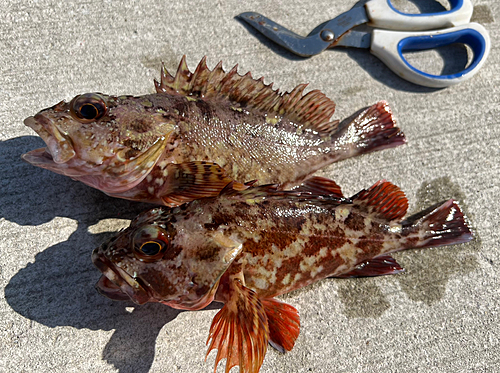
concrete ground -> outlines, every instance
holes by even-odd
[[[147,206],[113,199],[80,183],[21,162],[20,154],[44,145],[32,130],[23,125],[23,119],[39,110],[81,93],[98,91],[116,95],[153,93],[153,77],[159,78],[160,61],[174,71],[183,53],[192,69],[205,54],[211,68],[221,59],[227,69],[238,63],[240,74],[249,71],[286,91],[300,83],[309,82],[311,89],[320,89],[337,102],[336,118],[344,118],[363,107],[382,99],[388,100],[409,142],[406,146],[345,161],[325,169],[320,175],[335,178],[348,196],[384,177],[400,186],[407,194],[412,212],[451,197],[460,200],[475,232],[475,241],[462,245],[398,253],[396,259],[407,271],[402,275],[346,280],[328,279],[280,298],[299,309],[302,327],[294,350],[284,355],[270,348],[260,372],[500,372],[499,282],[500,154],[500,25],[500,3],[494,0],[475,0],[474,20],[488,28],[493,46],[488,60],[475,78],[445,90],[423,88],[401,80],[376,58],[363,50],[330,50],[307,60],[290,55],[233,18],[243,11],[258,11],[304,35],[318,25],[355,5],[341,0],[261,2],[255,1],[105,1],[3,0],[0,21],[0,176],[0,287],[0,372],[212,372],[214,353],[204,363],[205,343],[216,308],[195,312],[180,312],[158,304],[141,306],[111,301],[99,295],[93,288],[100,275],[89,259],[93,249]],[[467,62],[465,48],[449,47],[441,51],[410,55],[414,64],[431,72],[450,71]],[[393,1],[400,9],[443,10],[440,4],[431,0]]]

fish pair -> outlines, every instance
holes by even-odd
[[[457,202],[450,200],[405,219],[408,203],[399,188],[383,180],[347,199],[333,180],[309,176],[323,166],[352,156],[403,144],[405,140],[385,102],[380,102],[341,123],[330,119],[336,106],[318,90],[303,95],[305,84],[284,95],[248,75],[238,76],[235,68],[226,74],[220,65],[209,71],[203,59],[193,74],[188,70],[183,57],[175,78],[163,70],[161,82],[156,82],[157,94],[138,97],[91,94],[78,96],[69,103],[62,102],[24,121],[37,131],[48,146],[24,155],[24,159],[36,165],[74,178],[114,196],[166,205],[140,214],[128,228],[93,251],[92,260],[103,274],[96,287],[100,293],[117,300],[131,299],[136,303],[159,302],[178,309],[200,310],[213,301],[225,303],[210,325],[208,352],[217,349],[215,368],[226,357],[226,373],[235,365],[244,373],[258,373],[269,343],[282,352],[291,350],[299,334],[300,320],[295,308],[274,298],[327,277],[371,276],[398,273],[403,270],[389,254],[406,248],[422,248],[465,242],[473,238]]]

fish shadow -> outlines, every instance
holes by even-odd
[[[79,224],[87,227],[97,223],[102,219],[109,218],[131,219],[140,212],[152,207],[150,204],[133,202],[110,197],[79,182],[74,181],[69,178],[31,165],[21,159],[21,154],[46,145],[38,136],[23,136],[0,142],[0,171],[2,175],[0,183],[3,192],[0,198],[0,217],[23,226],[37,226],[48,222],[57,217],[64,217],[76,220]]]
[[[137,306],[131,302],[112,301],[97,293],[94,286],[100,276],[99,271],[92,264],[90,258],[91,249],[114,233],[90,235],[85,229],[79,228],[64,242],[52,246],[36,255],[34,263],[30,263],[11,278],[5,289],[5,299],[14,311],[27,318],[49,327],[70,326],[79,329],[102,330],[106,331],[114,330],[102,353],[102,359],[113,365],[120,373],[148,373],[154,360],[156,340],[164,326],[176,318],[178,314],[185,311],[177,310],[161,304],[153,303]],[[217,309],[216,303],[206,309]],[[89,355],[89,359],[96,358]]]
[[[23,226],[37,226],[48,222],[57,217],[65,217],[77,221],[77,227],[67,240],[47,248],[36,255],[35,260],[10,278],[4,290],[6,301],[14,311],[28,319],[49,327],[69,326],[79,329],[114,331],[102,354],[103,359],[114,366],[122,373],[148,372],[154,360],[156,340],[163,326],[176,318],[180,311],[161,304],[149,304],[137,306],[131,302],[118,302],[110,300],[97,293],[94,286],[101,274],[91,263],[92,250],[114,234],[110,231],[95,233],[91,232],[93,226],[109,218],[131,219],[152,205],[111,198],[100,192],[68,178],[33,166],[21,160],[21,154],[44,145],[43,141],[33,136],[24,136],[0,142],[0,171],[3,176],[0,182],[3,193],[0,200],[0,217]],[[219,304],[213,304],[206,309],[217,309]],[[112,222],[106,228],[115,229]]]

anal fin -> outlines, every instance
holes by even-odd
[[[238,279],[232,279],[229,284],[227,299],[224,306],[215,316],[211,325],[207,345],[210,341],[207,356],[214,349],[218,350],[215,363],[214,373],[220,361],[226,357],[225,373],[229,372],[231,368],[238,365],[241,373],[258,373],[263,362],[267,349],[267,344],[269,340],[269,328],[265,309],[261,301],[253,290],[246,288]]]
[[[298,336],[300,331],[300,319],[297,310],[292,306],[274,299],[263,299],[262,303],[265,309],[268,321],[269,329],[269,343],[280,352],[291,351]]]
[[[396,261],[394,258],[389,255],[382,255],[377,257],[370,259],[357,265],[356,268],[346,273],[339,275],[331,276],[337,278],[367,277],[396,274],[403,272],[404,270]]]

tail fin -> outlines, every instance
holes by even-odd
[[[362,154],[394,147],[405,144],[406,139],[403,133],[397,126],[388,103],[383,100],[377,103],[344,121],[339,126],[338,131],[343,133],[342,136],[346,137],[346,142],[350,144],[354,149],[355,154]]]
[[[464,243],[472,240],[473,236],[466,222],[466,220],[457,202],[451,199],[442,204],[435,205],[417,214],[410,217],[402,222],[403,227],[413,226],[418,229],[419,235],[419,241],[415,247],[420,248],[434,247],[446,245]]]

